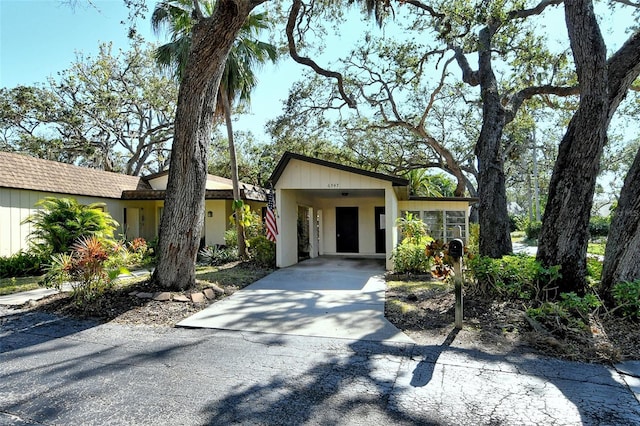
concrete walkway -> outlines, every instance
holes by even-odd
[[[307,260],[296,265],[276,271],[253,284],[214,304],[177,324],[182,327],[207,328],[305,336],[340,338],[375,341],[412,342],[412,340],[384,318],[385,286],[383,261],[374,259],[349,259],[334,257],[321,257]]]

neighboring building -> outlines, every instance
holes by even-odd
[[[300,258],[326,255],[384,257],[388,270],[393,267],[391,254],[398,241],[397,218],[410,211],[427,224],[433,237],[448,240],[460,233],[463,239],[467,238],[470,204],[478,200],[471,198],[411,198],[407,179],[368,171],[288,152],[280,160],[270,179],[276,193],[277,230],[276,263],[279,268],[297,263]],[[22,224],[23,220],[35,211],[35,203],[45,197],[73,197],[83,204],[105,202],[105,208],[120,225],[119,234],[130,240],[138,236],[152,241],[158,234],[168,176],[166,171],[141,178],[38,159],[18,154],[0,152],[0,256],[7,256],[27,247],[30,224]],[[232,185],[229,179],[208,175],[202,245],[224,244],[224,233],[230,226],[229,217],[232,213]],[[267,196],[262,188],[241,184],[241,197],[256,211],[264,211]]]
[[[168,171],[141,178],[39,159],[19,154],[0,152],[0,256],[7,256],[28,248],[28,237],[31,231],[30,224],[22,224],[23,220],[36,211],[35,203],[46,197],[71,197],[83,204],[99,202],[105,203],[105,210],[121,225],[116,233],[130,240],[139,236],[151,241],[157,236],[168,177]],[[205,224],[203,231],[203,245],[224,244],[224,233],[229,227],[229,217],[232,212],[231,206],[233,198],[231,180],[209,174],[207,182]],[[260,188],[242,184],[241,196],[253,209],[259,211],[265,204],[265,194]]]
[[[313,257],[324,255],[365,256],[385,258],[387,269],[393,269],[391,254],[398,241],[397,218],[411,211],[428,225],[432,236],[449,241],[460,232],[463,239],[468,238],[470,204],[476,202],[476,198],[418,198],[409,196],[409,182],[405,179],[355,168],[287,152],[279,162],[270,179],[276,191],[279,236],[276,251],[277,267],[285,267],[297,263],[300,257],[308,256]]]

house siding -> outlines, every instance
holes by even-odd
[[[37,211],[35,204],[40,200],[46,197],[66,198],[75,198],[80,204],[89,204],[98,202],[106,204],[105,209],[120,225],[124,222],[124,207],[121,201],[94,197],[65,195],[53,193],[6,188],[0,188],[0,256],[9,256],[21,250],[25,251],[29,249],[28,238],[32,230],[32,224],[22,224],[23,220]],[[116,233],[122,233],[122,227],[120,226]]]

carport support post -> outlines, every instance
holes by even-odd
[[[463,259],[462,258],[455,258],[453,263],[454,269],[455,299],[455,329],[462,329],[463,323],[463,300],[462,285],[463,281],[461,264]]]

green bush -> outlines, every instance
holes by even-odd
[[[29,237],[32,249],[35,254],[44,258],[48,258],[53,254],[70,252],[73,245],[82,239],[92,236],[101,239],[111,239],[118,224],[109,214],[105,212],[103,203],[95,203],[88,205],[81,205],[73,198],[61,198],[47,197],[35,203],[40,209],[35,213],[26,218],[23,222],[32,224],[33,230]]]
[[[199,252],[199,256],[202,262],[209,265],[216,266],[222,265],[238,260],[237,251],[237,243],[235,247],[231,247],[209,246],[205,247]]]
[[[620,311],[622,315],[626,317],[640,319],[640,280],[636,280],[631,282],[626,281],[615,284],[612,288],[612,295],[615,301],[616,309]]]
[[[260,235],[252,238],[249,242],[249,252],[252,260],[257,266],[267,268],[275,268],[276,255],[275,250],[275,244],[264,236]]]
[[[229,248],[233,248],[237,249],[238,243],[237,236],[238,238],[237,230],[234,226],[225,231],[224,238],[225,242],[225,246]]]
[[[41,257],[32,253],[20,251],[8,257],[0,257],[0,278],[21,277],[39,275],[43,272],[43,261]]]
[[[81,238],[78,242],[73,245],[70,253],[60,253],[53,255],[44,280],[46,285],[60,288],[64,282],[69,282],[73,288],[72,296],[77,304],[81,305],[86,302],[94,300],[103,294],[105,290],[109,288],[120,273],[127,272],[122,268],[107,268],[108,260],[113,254],[113,245],[109,244],[95,236]]]
[[[528,240],[534,240],[538,239],[541,231],[542,226],[542,222],[538,221],[529,221],[526,226],[525,231]]]
[[[589,221],[589,229],[590,237],[603,237],[608,236],[610,227],[610,217],[596,216],[592,216]]]
[[[397,246],[392,255],[394,262],[394,271],[398,273],[410,273],[423,274],[430,273],[431,267],[431,262],[429,258],[425,253],[426,244],[426,240],[416,243],[411,239],[406,239],[398,246]]]
[[[548,329],[553,330],[554,334],[564,337],[568,333],[573,332],[577,329],[588,330],[589,319],[590,314],[603,305],[598,297],[592,293],[588,293],[583,296],[579,296],[574,292],[568,293],[561,293],[559,301],[546,301],[535,307],[528,307],[526,312],[529,317],[534,319],[547,327]]]
[[[477,281],[478,290],[484,293],[497,295],[509,298],[529,300],[539,297],[547,297],[546,293],[555,280],[561,277],[559,266],[546,269],[531,256],[521,254],[504,256],[500,260],[482,256],[477,256],[469,259],[468,266],[470,271]]]

